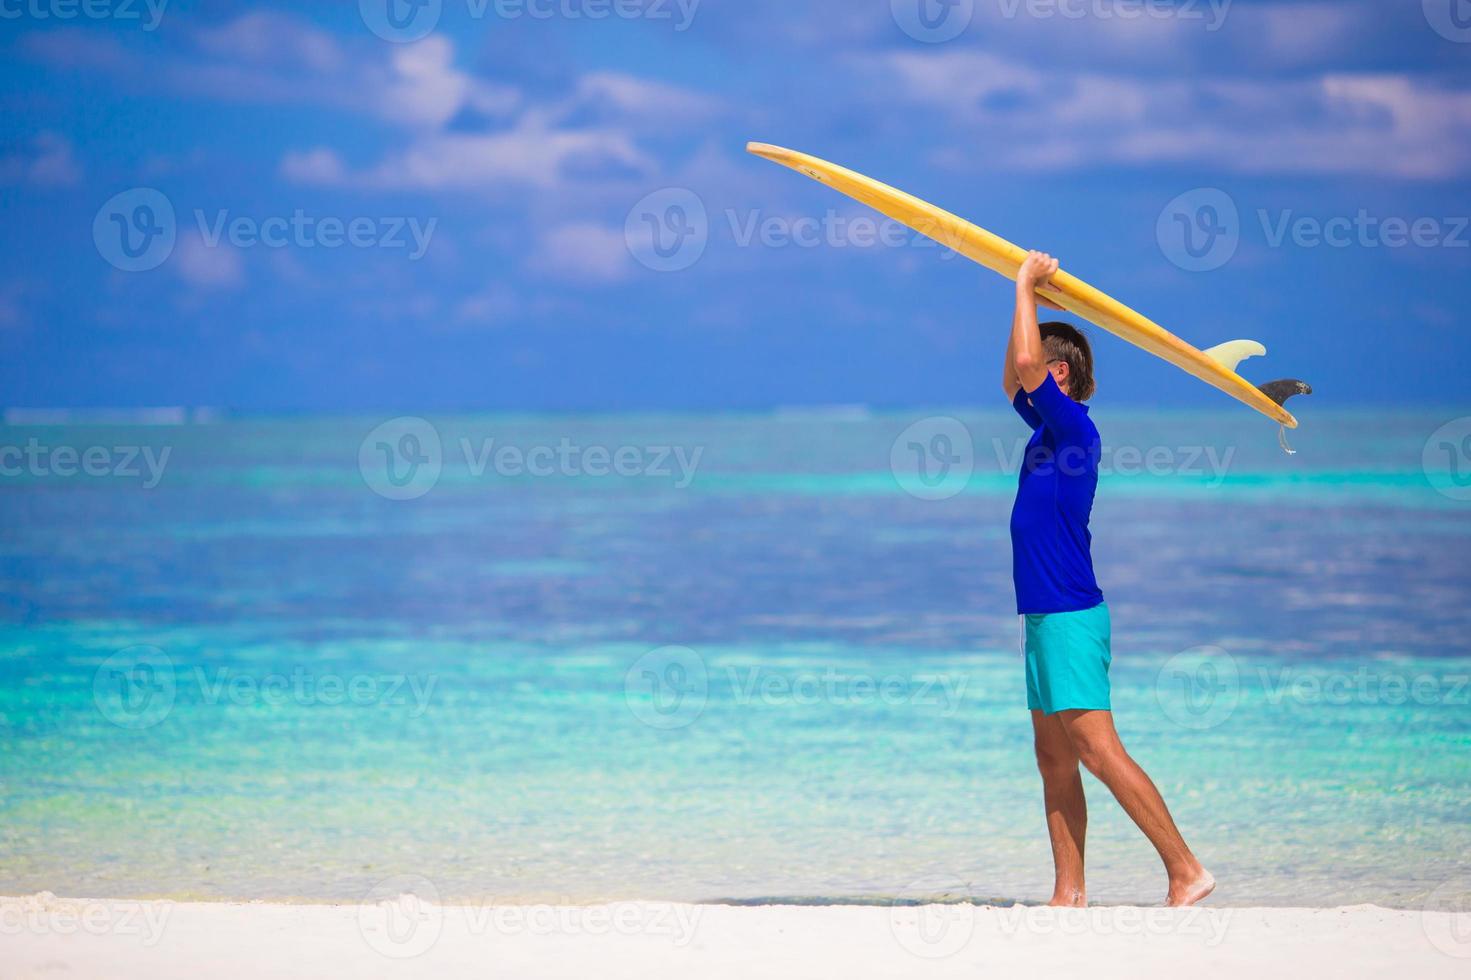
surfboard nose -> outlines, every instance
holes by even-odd
[[[771,144],[753,141],[746,144],[746,152],[780,163],[785,163],[793,157],[793,150]]]

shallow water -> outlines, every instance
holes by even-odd
[[[433,460],[420,427],[372,432],[382,419],[242,421],[178,426],[1,427],[0,446],[39,445],[40,459],[0,478],[0,892],[354,900],[394,875],[426,876],[441,896],[583,902],[603,898],[866,900],[946,894],[1031,902],[1048,896],[1051,869],[1022,691],[1006,532],[1020,424],[1004,415],[959,412],[956,425],[917,414],[749,417],[431,418],[443,469],[422,496],[403,500],[388,471],[377,447]],[[1114,615],[1115,714],[1127,744],[1158,782],[1187,837],[1220,879],[1223,904],[1418,904],[1429,893],[1471,898],[1471,560],[1471,503],[1458,499],[1457,472],[1425,472],[1444,441],[1431,433],[1463,413],[1335,414],[1303,408],[1295,458],[1282,455],[1271,427],[1246,411],[1166,415],[1094,409],[1110,454],[1094,518],[1096,566]],[[1149,846],[1090,778],[1089,892],[1096,901],[1157,901],[1164,885]],[[55,448],[169,451],[160,475],[57,475]],[[624,449],[624,475],[566,447]],[[526,457],[549,460],[550,475],[525,473]]]

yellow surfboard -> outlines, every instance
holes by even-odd
[[[1281,404],[1291,395],[1312,393],[1309,385],[1292,379],[1254,386],[1234,371],[1242,359],[1267,353],[1262,344],[1245,340],[1228,342],[1206,351],[1197,349],[1134,310],[1060,269],[1038,293],[1052,302],[1203,380],[1287,427],[1296,428],[1297,420]],[[1027,251],[951,213],[873,179],[815,157],[773,145],[753,142],[747,145],[748,152],[789,167],[875,209],[1007,278],[1014,279]]]

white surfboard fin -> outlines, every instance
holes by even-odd
[[[1249,340],[1235,340],[1218,345],[1202,352],[1207,356],[1218,362],[1229,371],[1235,372],[1240,362],[1254,356],[1262,356],[1266,354],[1266,348],[1260,343]]]

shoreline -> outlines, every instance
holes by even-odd
[[[1333,976],[1410,975],[1418,977],[1463,976],[1471,960],[1471,913],[1358,906],[1319,909],[1283,908],[1093,906],[1078,910],[1016,905],[722,905],[633,901],[594,905],[435,904],[401,893],[371,904],[71,899],[44,894],[0,898],[0,960],[14,976],[69,971],[79,975],[191,977],[203,974],[309,976],[387,972],[405,976],[566,975],[628,976],[671,975],[750,977],[755,970],[802,976],[970,976],[982,968],[1008,976],[1055,970],[1086,971],[1098,977],[1178,977],[1182,955],[1215,971],[1299,977],[1309,971]]]

